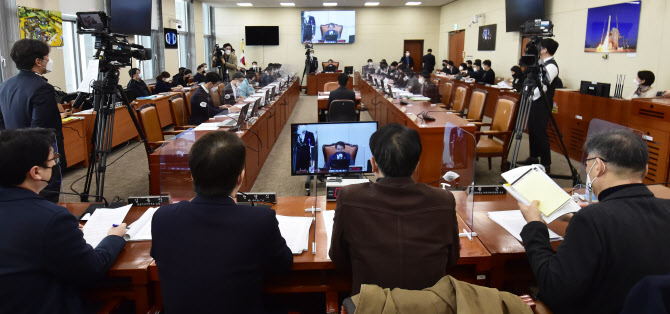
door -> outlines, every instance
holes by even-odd
[[[449,60],[453,61],[455,66],[457,67],[463,62],[464,42],[465,34],[465,30],[454,31],[449,33]]]
[[[405,40],[404,43],[403,56],[406,51],[409,51],[414,63],[414,72],[421,72],[422,68],[423,48],[424,40]]]

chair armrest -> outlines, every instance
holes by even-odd
[[[476,124],[477,122],[481,122],[483,120],[477,119],[464,119],[469,122],[474,122]]]
[[[492,131],[488,130],[490,131],[479,131],[475,132],[475,135],[499,135],[510,134],[513,132],[511,131]]]
[[[184,132],[186,130],[183,130],[179,131],[163,131],[163,135],[178,135]]]
[[[197,127],[197,125],[185,125],[183,126],[174,126],[174,130],[177,131],[183,131],[188,130],[188,129]]]

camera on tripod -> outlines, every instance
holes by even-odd
[[[150,60],[152,56],[150,48],[144,48],[143,46],[129,43],[127,39],[127,35],[111,33],[109,19],[104,12],[77,12],[77,34],[90,34],[95,36],[96,59],[101,56],[100,60],[104,65],[111,64],[113,61],[115,66],[120,67],[131,66],[132,57],[138,60]]]
[[[530,20],[525,22],[521,27],[521,32],[522,38],[530,38],[530,40],[526,46],[524,51],[524,55],[519,59],[519,66],[527,68],[535,68],[539,67],[539,56],[541,48],[540,43],[542,38],[553,37],[553,23],[550,21],[545,21],[539,19],[535,20]]]

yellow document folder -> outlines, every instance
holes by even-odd
[[[532,169],[515,183],[513,185],[514,189],[531,203],[534,199],[540,201],[539,209],[545,216],[549,216],[564,205],[567,201],[572,200],[570,196],[545,174],[536,169]]]

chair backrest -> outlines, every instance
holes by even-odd
[[[353,100],[333,100],[330,105],[328,115],[328,120],[331,122],[338,122],[357,121],[356,106]]]
[[[470,99],[470,103],[468,107],[467,119],[480,120],[482,119],[487,96],[488,92],[482,89],[475,89],[472,94]]]
[[[137,114],[140,125],[147,138],[148,142],[156,142],[164,140],[163,134],[160,125],[159,117],[154,103],[150,103],[140,106],[137,110]]]
[[[336,143],[332,143],[334,144],[323,145],[322,148],[324,158],[324,162],[327,163],[329,158],[332,154],[336,153],[336,146],[335,148]],[[344,143],[345,145],[345,152],[350,154],[352,160],[355,162],[358,149],[358,145],[353,145],[348,143]]]
[[[338,82],[329,82],[325,84],[324,85],[324,91],[329,92],[334,90],[340,87]]]
[[[322,62],[322,69],[325,70],[325,69],[328,65],[328,64],[327,60],[326,62]],[[334,64],[336,68],[336,72],[339,68],[339,62],[337,62],[333,61],[333,66]]]
[[[467,88],[463,86],[458,86],[456,89],[453,103],[452,110],[463,112],[465,108],[465,101],[467,94]]]
[[[439,93],[442,97],[442,101],[444,105],[449,105],[453,91],[453,87],[454,85],[451,81],[447,81],[445,84],[439,85]]]
[[[155,84],[148,84],[147,86],[151,94],[155,94],[154,93]]]
[[[210,96],[212,100],[214,106],[217,107],[221,106],[221,93],[224,88],[223,84],[221,84],[217,89],[217,90],[213,92],[210,89]]]
[[[184,99],[186,111],[187,117],[190,117],[191,113],[191,106],[190,108],[191,99],[193,92],[193,90],[192,90],[185,93],[185,97]]]
[[[326,25],[320,25],[321,34],[321,38],[324,38],[325,34],[328,30],[328,24],[324,24]],[[340,37],[344,26],[336,24],[335,23],[334,30],[338,32],[338,38]]]
[[[171,114],[174,126],[182,126],[188,124],[186,115],[185,111],[185,105],[183,97],[179,95],[171,97],[169,100]]]
[[[511,97],[507,96],[499,96],[494,116],[492,120],[492,124],[490,129],[493,131],[511,131],[514,125],[515,115],[517,100]],[[506,136],[496,136],[504,141]]]

